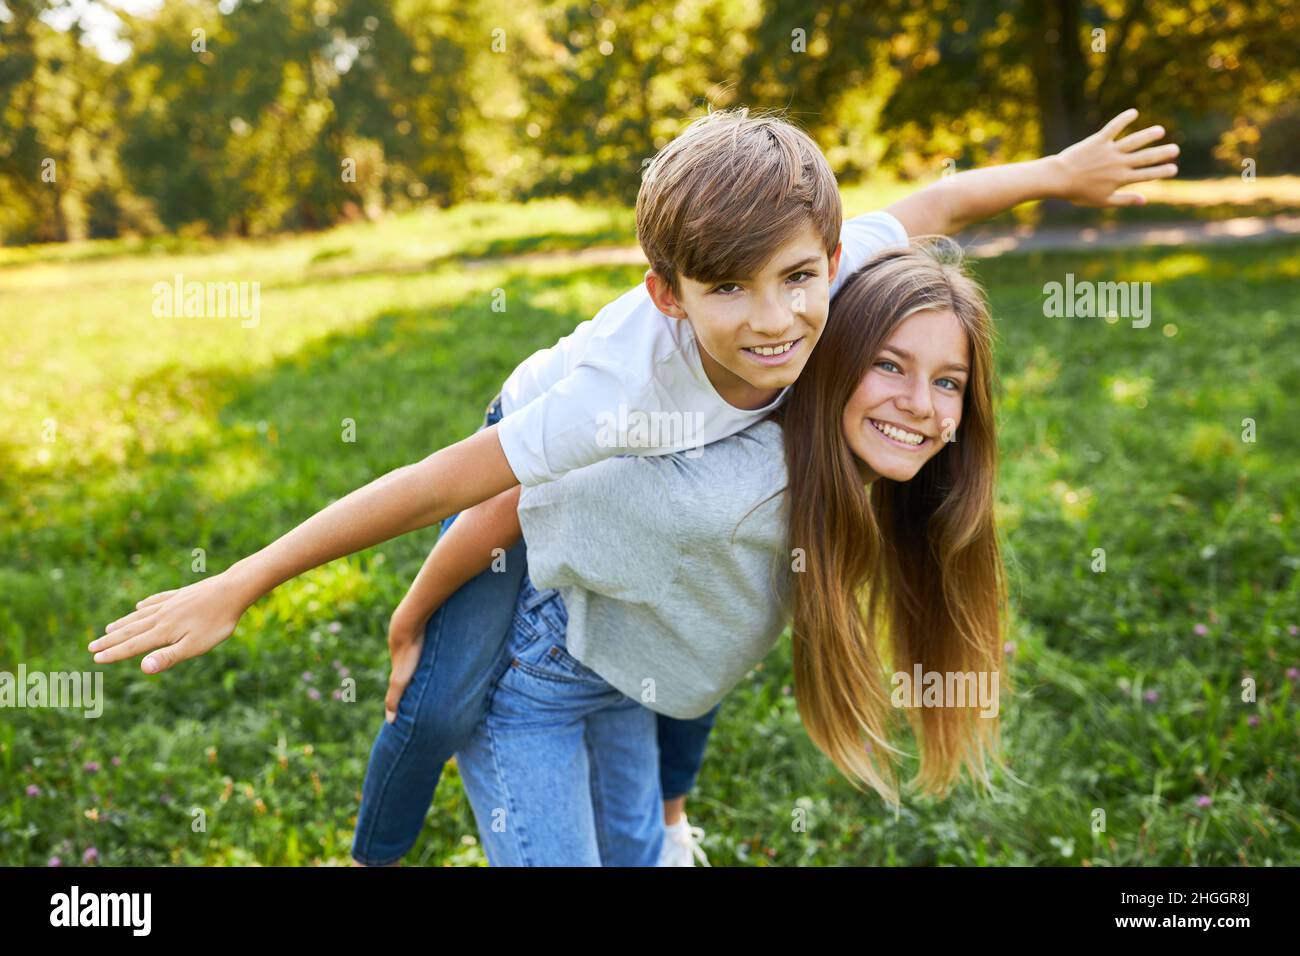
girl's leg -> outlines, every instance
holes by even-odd
[[[488,859],[495,866],[600,866],[605,848],[616,857],[655,862],[663,827],[656,827],[658,795],[653,716],[567,654],[563,638],[568,614],[555,591],[536,592],[525,576],[509,645],[509,656],[490,695],[488,712],[469,742],[458,754],[458,768],[472,804]],[[641,719],[613,714],[629,705],[645,713]],[[608,713],[608,719],[597,719],[596,748],[592,751],[592,719]],[[642,841],[630,850],[621,845],[624,839]],[[624,814],[621,809],[637,805],[638,810]]]
[[[352,851],[355,861],[367,865],[386,865],[400,859],[417,839],[445,762],[469,738],[485,710],[487,695],[502,655],[527,557],[523,541],[506,553],[505,571],[486,570],[462,587],[432,615],[426,627],[420,662],[401,700],[394,724],[382,723],[373,746],[365,778]],[[500,419],[499,400],[490,405],[485,426]],[[443,531],[456,519],[454,515],[443,522]]]
[[[591,769],[590,789],[602,864],[606,866],[656,866],[662,850],[665,834],[659,774],[659,755],[655,740],[655,713],[631,698],[620,695],[623,699],[588,715],[586,737]]]
[[[721,702],[701,717],[685,720],[657,715],[657,735],[660,758],[660,782],[665,804],[676,803],[680,813],[680,803],[693,787],[702,764],[709,735],[721,707]]]
[[[601,865],[589,784],[590,770],[584,738],[584,723],[578,711],[568,711],[564,716],[552,711],[546,726],[532,729],[488,720],[480,724],[467,745],[457,753],[457,765],[477,823],[484,850],[492,866],[566,866],[593,867]],[[494,696],[512,696],[517,692],[500,687]],[[518,715],[518,701],[507,706]],[[516,669],[507,663],[506,670],[513,673]]]

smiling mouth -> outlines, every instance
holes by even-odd
[[[742,352],[748,352],[765,365],[773,365],[783,363],[794,350],[798,349],[804,337],[793,338],[788,342],[781,342],[777,345],[758,345],[750,346],[746,349],[741,349]]]
[[[774,346],[765,346],[745,347],[743,350],[762,357],[772,357],[781,355],[786,353],[797,345],[801,338],[787,341]]]
[[[873,419],[869,419],[874,429],[882,435],[885,439],[898,446],[910,448],[918,448],[930,442],[930,438],[919,433],[909,431],[894,425]]]

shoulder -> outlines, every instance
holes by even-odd
[[[884,210],[877,210],[844,221],[842,228],[842,236],[852,236],[876,241],[880,245],[904,244],[908,243],[908,235],[901,221],[893,214]]]
[[[760,524],[776,533],[781,520],[779,510],[788,481],[782,427],[765,418],[734,434],[703,447],[693,459],[684,451],[667,457],[658,479],[666,488],[665,496],[675,500],[681,522],[705,535],[724,532],[729,536],[741,520],[758,514]],[[755,528],[752,532],[762,539],[768,534]]]
[[[592,320],[593,327],[589,345],[596,354],[626,364],[630,358],[658,360],[664,355],[680,349],[682,345],[681,323],[660,311],[651,298],[644,284],[638,284],[602,308]]]

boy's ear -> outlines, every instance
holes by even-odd
[[[644,277],[648,293],[658,309],[665,314],[678,319],[684,320],[688,318],[687,314],[669,288],[666,280],[653,269],[649,269]]]
[[[842,242],[839,242],[829,258],[828,263],[828,282],[833,282],[838,272],[840,260],[842,252]]]

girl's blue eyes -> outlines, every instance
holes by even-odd
[[[938,381],[948,381],[953,384],[951,390],[960,391],[961,387],[960,383],[951,378],[946,377]],[[895,368],[899,368],[896,364],[889,360],[882,360],[876,365],[890,365]]]
[[[711,291],[714,293],[719,293],[725,296],[733,295],[735,292],[726,292],[722,290],[733,286],[739,290],[739,286],[736,282],[722,284]],[[796,280],[802,282],[808,278],[815,277],[818,273],[806,271],[802,271],[794,274],[789,278],[804,277]]]

